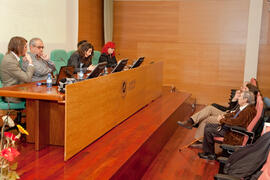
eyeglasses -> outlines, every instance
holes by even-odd
[[[44,46],[33,46],[39,49],[44,49]]]

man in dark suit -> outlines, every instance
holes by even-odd
[[[218,118],[219,124],[207,124],[204,131],[203,148],[203,153],[199,153],[199,157],[202,158],[211,160],[215,159],[214,146],[214,137],[221,136],[219,137],[224,137],[224,143],[232,145],[239,145],[241,144],[243,140],[243,136],[237,133],[232,132],[230,131],[226,131],[226,129],[222,127],[225,124],[233,126],[238,126],[246,128],[250,123],[252,120],[256,115],[256,110],[254,105],[255,101],[254,94],[249,91],[245,91],[241,93],[241,95],[238,100],[238,103],[240,107],[237,111],[223,115],[220,115]]]
[[[22,37],[12,37],[8,45],[8,51],[4,57],[1,64],[0,71],[1,79],[4,87],[19,84],[30,82],[31,82],[32,76],[34,72],[34,68],[31,57],[26,53],[27,51],[27,41]],[[28,68],[27,66],[25,73],[21,68],[20,63],[20,56],[23,56],[25,61],[29,62]],[[21,102],[21,99],[17,98],[6,97],[5,100],[6,101],[10,102],[17,103]]]

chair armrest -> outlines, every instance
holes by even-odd
[[[250,132],[246,130],[247,129],[239,126],[233,126],[225,125],[224,124],[225,128],[229,129],[233,132],[235,132],[241,134],[245,136],[248,136],[248,139],[251,140],[251,144],[254,138],[254,132]]]
[[[224,164],[228,161],[228,157],[225,157],[221,156],[217,158],[217,161],[223,164]]]
[[[229,129],[233,129],[241,131],[247,131],[246,128],[245,128],[238,126],[233,126],[226,124],[222,125],[225,127],[223,128]]]
[[[229,152],[234,152],[240,148],[241,147],[243,146],[237,146],[225,144],[221,144],[223,145],[220,145],[221,148]]]
[[[224,169],[225,165],[228,160],[228,157],[225,157],[221,156],[217,158],[217,160],[219,163],[219,169],[218,173],[221,174],[219,173],[223,174],[224,173]]]
[[[239,180],[241,179],[233,176],[222,174],[216,174],[214,177],[215,180]]]

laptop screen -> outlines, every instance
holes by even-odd
[[[144,60],[144,57],[140,57],[137,61],[135,61],[133,65],[132,64],[131,69],[134,68],[139,67]]]
[[[119,72],[123,70],[126,65],[128,61],[128,59],[124,59],[120,61],[117,65],[112,71],[111,73]]]
[[[104,63],[99,63],[89,75],[87,78],[88,79],[94,78],[99,76],[102,71],[104,70],[107,63],[108,62],[102,62]]]
[[[56,85],[58,85],[60,80],[66,78],[72,78],[74,73],[74,66],[63,66],[60,68],[59,75],[57,76],[56,83],[55,81]]]

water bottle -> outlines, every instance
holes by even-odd
[[[104,74],[107,75],[108,74],[108,70],[106,66],[105,65]]]
[[[46,83],[48,88],[51,88],[52,86],[52,77],[50,72],[47,77]]]
[[[77,74],[79,80],[82,80],[84,76],[83,70],[82,65],[83,67],[83,63],[80,63],[80,70]]]

